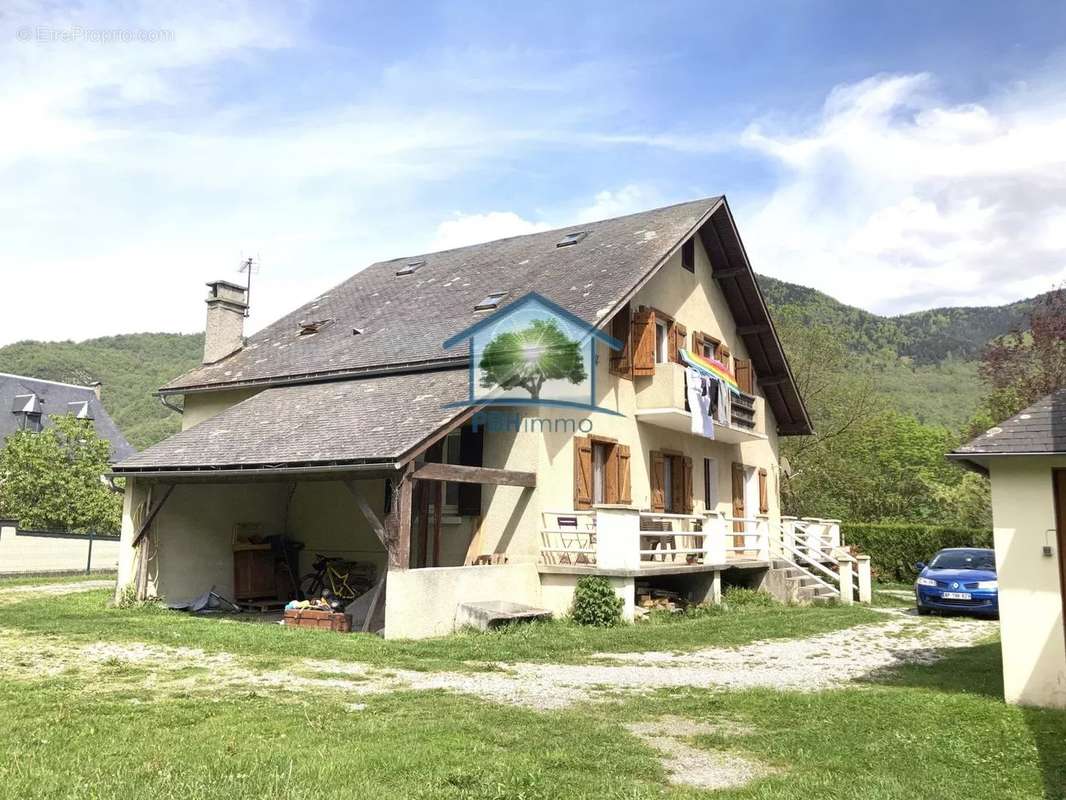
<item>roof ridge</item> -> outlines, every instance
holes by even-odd
[[[16,379],[34,381],[40,383],[44,383],[89,391],[95,391],[93,386],[89,385],[82,385],[63,382],[12,373],[0,372],[0,377],[14,378]]]

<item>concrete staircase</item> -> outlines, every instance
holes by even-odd
[[[838,591],[816,576],[804,569],[782,559],[775,559],[764,579],[764,588],[783,602],[801,604],[823,603],[839,599]]]

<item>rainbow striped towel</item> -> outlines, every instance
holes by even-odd
[[[717,360],[703,357],[684,349],[680,349],[680,354],[683,361],[690,366],[704,371],[724,382],[730,389],[739,392],[740,388],[735,378],[726,366]]]

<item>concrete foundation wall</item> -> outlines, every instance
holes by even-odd
[[[999,600],[1005,699],[1012,703],[1066,708],[1066,641],[1055,529],[1052,472],[1053,468],[1066,468],[1066,458],[1012,456],[990,460],[994,532],[999,588]],[[1052,556],[1042,555],[1044,545],[1051,545]]]
[[[0,522],[0,574],[8,575],[17,574],[85,571],[89,564],[90,544],[88,535],[44,532],[19,531],[14,524]],[[100,538],[94,537],[91,546],[91,571],[115,571],[118,565],[119,541],[116,537]]]
[[[422,638],[446,635],[454,630],[456,608],[460,602],[503,600],[539,607],[541,602],[541,588],[534,564],[501,565],[436,568],[391,571],[388,577],[386,597],[385,637],[390,639],[403,638]]]
[[[571,611],[577,581],[582,576],[565,574],[541,574],[541,583],[542,607],[553,612],[556,617],[567,616]],[[607,577],[617,595],[623,599],[624,603],[622,614],[625,621],[630,622],[634,620],[635,594],[635,579],[631,577]]]

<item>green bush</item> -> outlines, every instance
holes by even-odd
[[[769,593],[742,587],[727,587],[723,593],[723,602],[725,606],[732,609],[746,607],[767,607],[775,605],[777,601]]]
[[[915,562],[927,562],[939,549],[951,547],[992,547],[992,531],[984,529],[939,526],[910,523],[846,523],[841,526],[844,543],[871,557],[871,565],[874,575],[882,580],[908,582],[916,577]]]
[[[609,581],[605,577],[593,576],[584,576],[577,581],[572,609],[572,617],[575,622],[584,625],[607,627],[621,623],[621,614],[624,602],[615,592]]]

